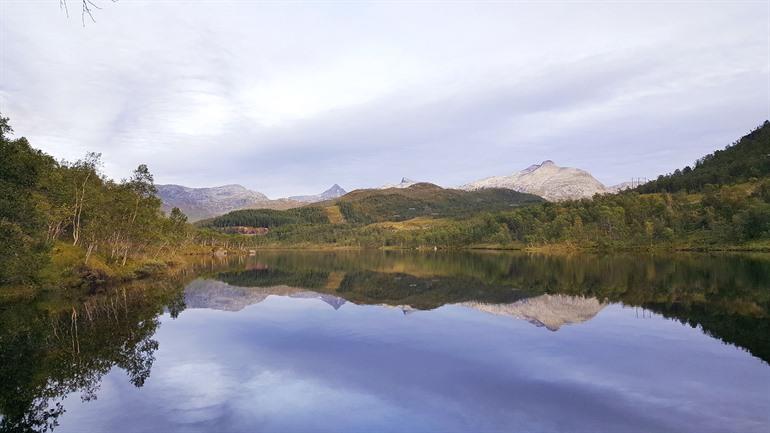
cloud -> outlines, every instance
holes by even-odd
[[[766,21],[767,6],[759,3],[669,4],[453,4],[440,8],[411,4],[266,4],[235,2],[178,4],[174,2],[105,4],[96,14],[97,23],[82,27],[78,19],[67,19],[53,3],[4,1],[0,18],[0,111],[11,118],[16,131],[53,156],[75,159],[89,150],[103,152],[109,176],[124,177],[139,163],[148,163],[158,182],[205,186],[238,182],[274,197],[319,192],[334,182],[349,188],[375,186],[406,176],[452,186],[485,176],[509,173],[545,159],[587,169],[609,185],[637,175],[650,177],[672,170],[732,141],[770,116],[770,23]]]

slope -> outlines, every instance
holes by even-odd
[[[753,178],[760,178],[770,176],[770,121],[765,121],[762,125],[723,150],[718,150],[695,161],[694,168],[688,166],[681,170],[677,169],[672,173],[660,176],[655,180],[638,187],[636,191],[642,193],[687,191],[694,192],[702,191],[707,184],[718,185],[734,184],[749,181]]]

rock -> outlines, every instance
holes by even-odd
[[[461,186],[460,189],[473,190],[488,188],[503,188],[537,195],[549,201],[557,201],[586,198],[590,198],[595,194],[612,192],[589,173],[580,169],[568,167],[558,167],[551,159],[538,164],[533,165],[519,172],[506,176],[496,176],[483,179]]]

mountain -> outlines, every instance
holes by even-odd
[[[321,201],[334,199],[342,196],[346,194],[347,192],[337,184],[335,184],[328,189],[320,194],[315,195],[293,196],[287,198],[290,200],[306,203],[313,203]]]
[[[384,189],[397,188],[401,189],[403,188],[407,188],[415,184],[420,183],[414,180],[404,177],[403,176],[399,184],[386,184],[379,187],[378,189]]]
[[[157,195],[162,201],[162,209],[167,213],[174,207],[178,207],[188,218],[191,222],[224,214],[234,210],[259,208],[272,209],[287,209],[297,207],[303,204],[293,200],[285,199],[272,200],[263,194],[246,188],[240,185],[229,185],[206,188],[192,188],[172,184],[167,185],[157,185]]]
[[[533,165],[519,172],[506,176],[496,176],[479,180],[460,187],[465,190],[477,190],[489,188],[502,188],[537,195],[549,201],[558,201],[585,198],[591,198],[594,194],[611,192],[610,190],[586,171],[580,169],[568,167],[558,167],[551,159],[538,164]]]

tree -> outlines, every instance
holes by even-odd
[[[98,170],[101,166],[101,153],[89,152],[84,159],[77,161],[72,167],[72,171],[74,175],[74,204],[72,217],[73,237],[73,245],[77,245],[80,239],[81,226],[83,211],[86,201],[87,192],[91,192],[99,186],[95,184],[99,181]]]
[[[13,130],[9,124],[9,118],[5,117],[2,117],[2,115],[0,115],[0,140],[6,140],[7,136],[12,134]]]

